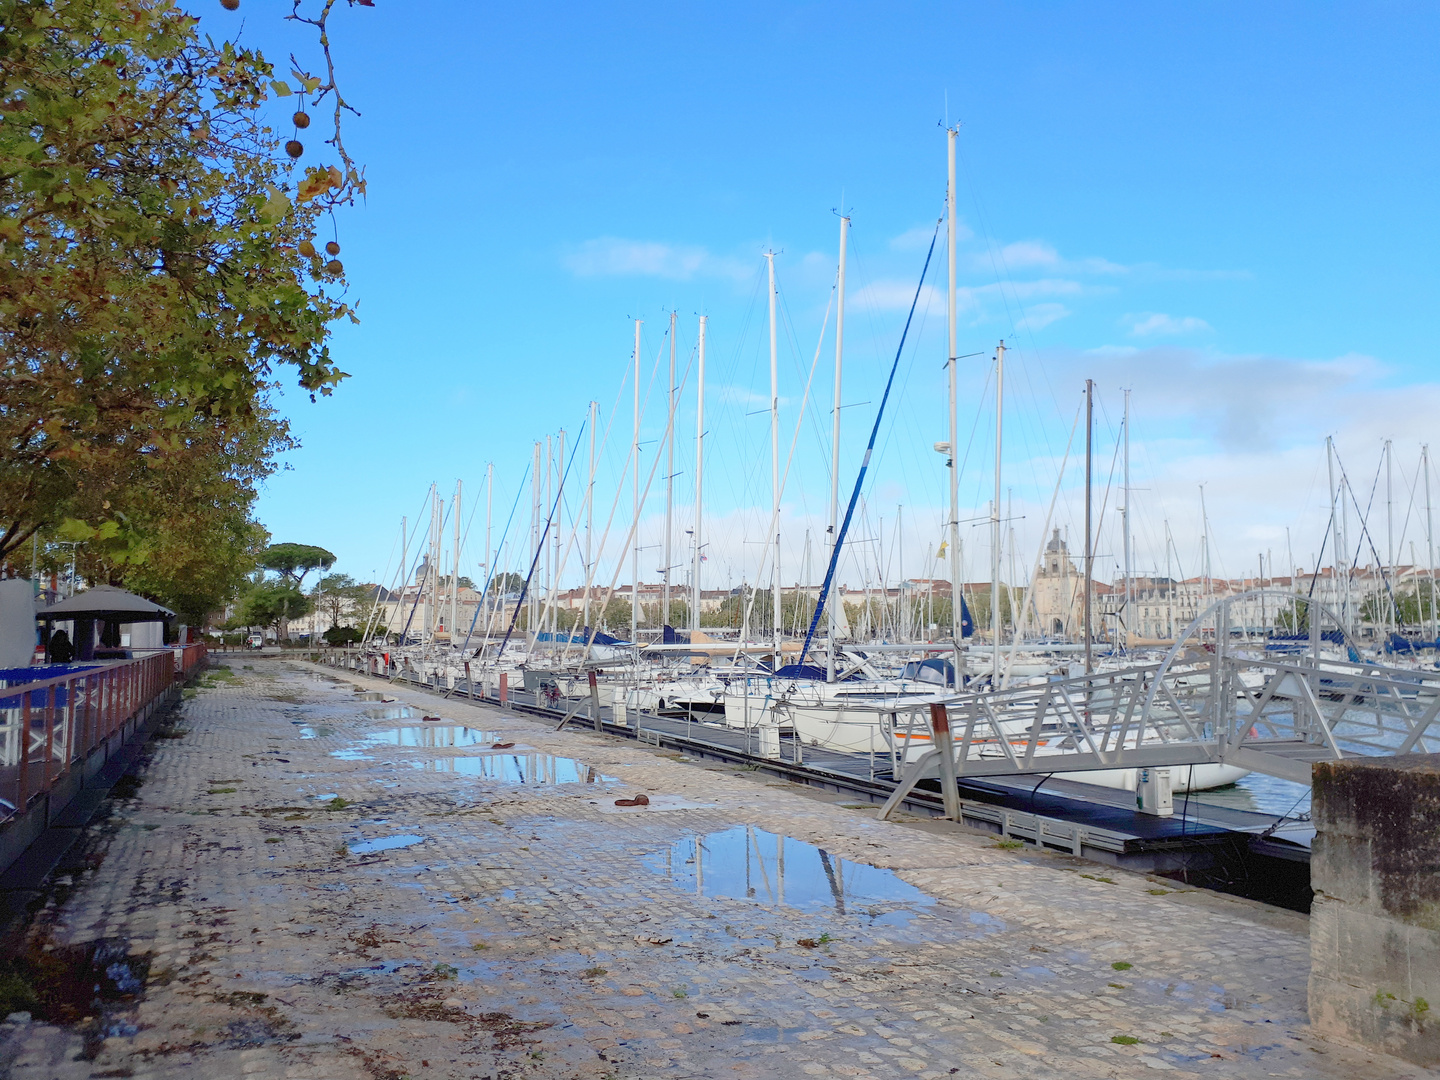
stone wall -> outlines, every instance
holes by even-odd
[[[1318,1033],[1365,1044],[1425,1066],[1440,1065],[1440,945],[1440,755],[1414,754],[1390,758],[1318,763],[1313,767],[1313,813],[1317,831],[1311,866],[1315,896],[1311,916],[1312,969],[1309,984],[1309,1013]]]

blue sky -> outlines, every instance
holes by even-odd
[[[709,315],[707,585],[754,579],[770,501],[768,417],[768,382],[761,252],[774,247],[785,321],[781,336],[782,445],[788,447],[831,293],[839,207],[851,214],[843,487],[849,489],[934,224],[944,207],[944,121],[960,122],[960,352],[969,354],[961,384],[962,498],[981,515],[994,478],[989,358],[998,339],[1008,342],[1004,470],[1020,577],[1032,559],[1085,377],[1099,385],[1101,481],[1110,483],[1100,561],[1119,559],[1112,460],[1123,390],[1130,387],[1137,566],[1163,569],[1168,521],[1179,571],[1196,574],[1203,483],[1218,572],[1244,573],[1268,550],[1277,565],[1313,563],[1328,515],[1323,437],[1333,433],[1361,502],[1368,498],[1383,438],[1395,440],[1397,499],[1409,500],[1419,445],[1436,435],[1437,160],[1440,10],[1421,4],[942,4],[512,5],[378,2],[338,13],[333,37],[346,94],[364,114],[347,122],[347,143],[368,168],[369,200],[337,221],[361,326],[337,328],[333,350],[351,377],[329,401],[283,400],[303,445],[267,487],[259,514],[276,538],[327,545],[358,578],[382,577],[402,513],[415,517],[430,481],[476,494],[493,460],[497,509],[509,506],[536,439],[578,429],[591,399],[619,410],[597,484],[597,518],[608,512],[629,439],[631,320],[643,318],[645,470],[664,430],[663,379],[650,381],[672,308],[684,371],[701,313]],[[927,576],[945,494],[944,462],[929,445],[945,437],[943,241],[927,282],[879,449],[860,539],[882,538],[886,577]],[[785,495],[783,576],[793,579],[828,499],[831,338],[826,335]],[[306,45],[268,0],[246,0],[236,16],[204,7],[203,31],[243,34],[273,55]],[[687,383],[677,424],[677,517],[688,521],[693,465],[693,386]],[[1078,531],[1081,510],[1072,458],[1054,524]],[[661,499],[648,502],[642,579],[655,579]],[[986,535],[967,525],[966,576],[989,577]],[[841,569],[849,582],[881,573],[870,555]],[[485,558],[472,538],[462,558],[470,574]],[[1425,546],[1409,501],[1408,541]],[[628,526],[628,491],[615,520]]]

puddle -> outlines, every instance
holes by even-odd
[[[388,705],[364,709],[360,715],[373,719],[388,720],[406,719],[419,715],[414,707],[407,705]]]
[[[348,844],[349,851],[353,854],[364,854],[412,846],[425,842],[425,837],[412,834],[402,834],[394,836],[355,842]]]
[[[618,778],[598,773],[594,768],[574,759],[539,753],[516,754],[506,753],[491,753],[410,762],[413,767],[428,771],[456,773],[521,785],[552,785],[582,783],[617,783]]]
[[[470,747],[475,746],[489,747],[497,742],[511,741],[492,732],[461,726],[433,724],[421,726],[410,726],[372,733],[365,737],[365,743],[428,748]]]
[[[325,725],[299,725],[299,738],[306,739],[327,738],[336,734],[336,728]]]
[[[373,760],[373,756],[363,753],[360,749],[351,748],[329,752],[330,756],[343,760],[354,760],[358,761],[369,760]]]
[[[936,902],[920,890],[898,878],[893,871],[845,860],[814,845],[752,827],[738,826],[728,830],[680,840],[664,853],[646,858],[646,867],[706,896],[738,898],[808,910],[832,909],[841,914],[850,911],[885,925],[905,924],[917,909],[929,908]]]

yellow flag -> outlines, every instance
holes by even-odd
[[[945,557],[947,548],[948,541],[943,541],[943,539],[936,554],[936,559],[942,559]]]

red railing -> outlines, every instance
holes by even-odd
[[[117,734],[130,721],[205,660],[204,644],[157,651],[141,658],[119,662],[0,689],[0,822],[25,811],[34,798],[48,791],[86,761],[94,748]]]

